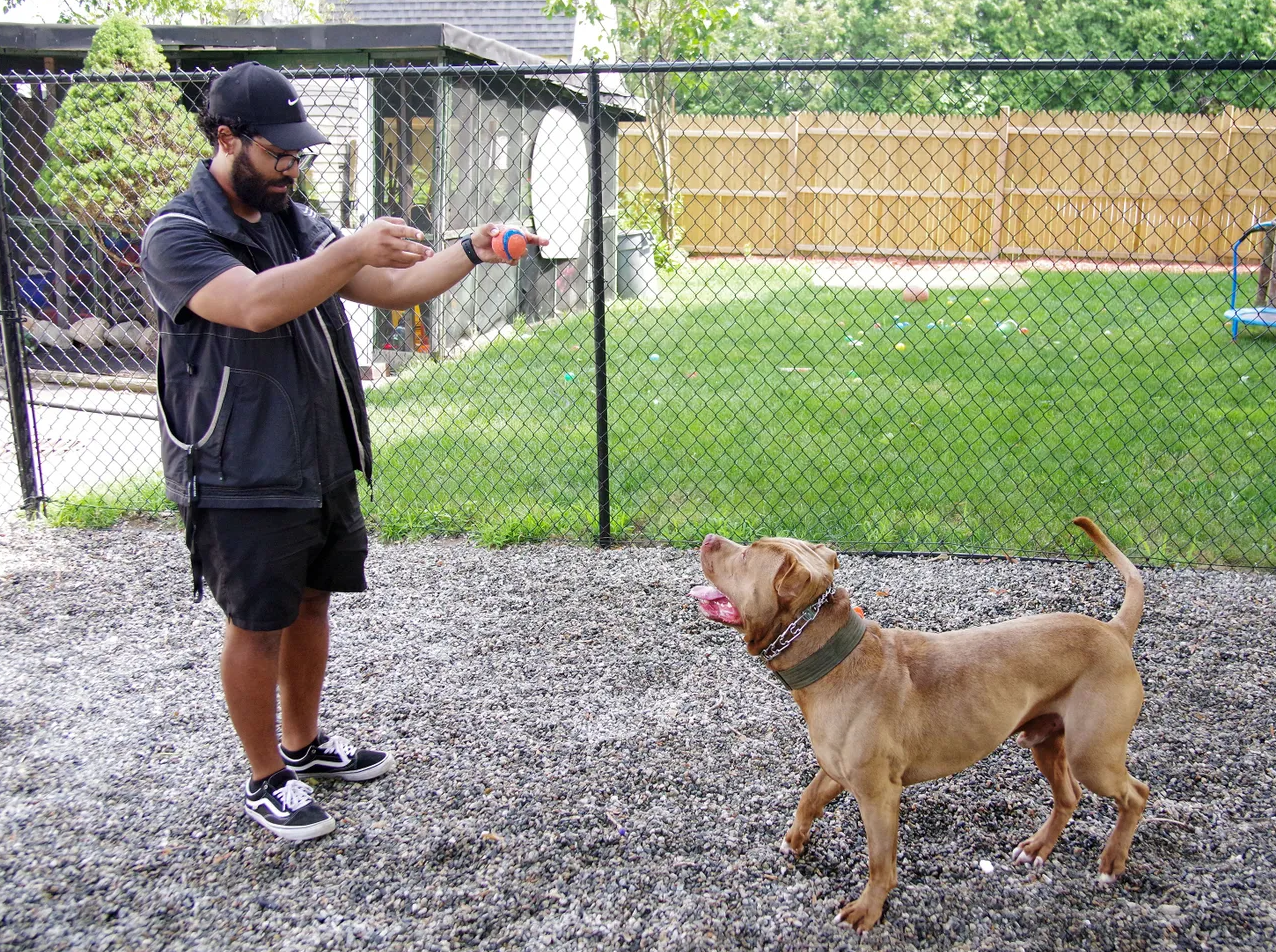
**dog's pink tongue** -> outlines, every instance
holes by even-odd
[[[700,585],[692,588],[689,593],[690,596],[698,601],[712,601],[726,597],[721,592],[711,585]]]

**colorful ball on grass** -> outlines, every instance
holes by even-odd
[[[1003,333],[1008,334],[1013,332],[1018,329],[1018,324],[1013,320],[1008,319],[1002,321],[997,324],[997,330]]]
[[[896,350],[902,352],[907,349],[907,344],[903,342],[899,342],[894,345]]]
[[[909,284],[901,293],[902,300],[906,303],[920,302],[924,302],[928,300],[930,295],[928,288],[923,285],[915,284]]]

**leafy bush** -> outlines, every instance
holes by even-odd
[[[663,227],[658,196],[632,190],[624,190],[619,194],[618,211],[618,226],[623,231],[644,230],[650,232],[655,240],[654,253],[656,268],[662,273],[671,274],[682,258],[677,246],[683,236],[682,229],[675,226],[671,235],[665,235]],[[677,202],[673,212],[673,220],[677,221],[682,210],[681,202]]]
[[[193,166],[206,149],[193,115],[183,106],[179,89],[171,83],[121,83],[93,82],[74,85],[66,94],[45,140],[50,155],[35,186],[41,199],[82,224],[107,248],[114,249],[111,237],[137,238],[153,214],[187,186]],[[105,20],[95,35],[85,60],[84,73],[163,72],[170,67],[148,29],[123,15]]]

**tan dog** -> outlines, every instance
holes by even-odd
[[[795,856],[804,852],[813,822],[844,788],[856,797],[866,831],[870,879],[859,897],[839,911],[837,919],[865,932],[879,921],[886,896],[895,885],[899,806],[902,787],[951,775],[988,755],[1015,731],[1051,786],[1054,807],[1044,825],[1012,851],[1015,863],[1044,864],[1078,803],[1082,786],[1117,803],[1118,819],[1099,860],[1100,882],[1110,883],[1124,870],[1133,836],[1149,796],[1149,788],[1126,771],[1127,743],[1145,696],[1130,650],[1145,601],[1140,572],[1089,519],[1074,519],[1122,574],[1126,588],[1123,605],[1110,623],[1073,613],[1037,615],[982,627],[937,633],[885,628],[853,619],[849,594],[831,585],[838,558],[830,548],[792,539],[763,538],[746,547],[715,535],[706,536],[700,551],[702,569],[712,584],[692,590],[705,616],[740,629],[748,652],[756,655],[789,636],[801,613],[828,592],[833,592],[802,633],[768,665],[777,673],[820,665],[812,657],[825,643],[863,632],[857,646],[838,663],[839,651],[823,652],[836,667],[813,684],[794,690],[820,769],[803,793],[781,848]]]

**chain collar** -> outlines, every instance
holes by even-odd
[[[762,653],[763,659],[768,662],[772,661],[791,645],[803,632],[806,627],[815,619],[819,612],[835,592],[835,583],[831,583],[829,587],[817,600],[794,619],[784,631]]]

